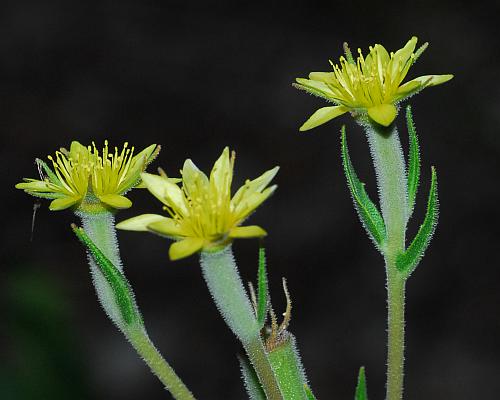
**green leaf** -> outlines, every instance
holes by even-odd
[[[432,167],[432,171],[431,186],[428,199],[426,216],[417,234],[410,245],[405,252],[398,255],[396,259],[396,266],[400,272],[404,272],[408,276],[414,271],[425,252],[429,244],[435,230],[437,224],[439,207],[437,185],[437,175],[434,167]]]
[[[354,202],[355,208],[364,227],[371,238],[380,251],[386,238],[386,228],[382,217],[376,206],[370,199],[365,189],[364,184],[359,180],[353,167],[349,156],[346,137],[345,126],[343,126],[341,131],[343,168],[346,176],[349,189]]]
[[[258,281],[257,298],[257,318],[260,329],[263,327],[265,323],[268,310],[268,284],[266,268],[265,248],[260,246],[259,251]]]
[[[256,373],[249,361],[245,356],[238,356],[238,358],[245,386],[250,400],[266,400],[265,394],[259,381]]]
[[[304,384],[305,392],[306,392],[306,396],[307,400],[317,400],[312,392],[312,391],[308,385]]]
[[[366,382],[365,371],[364,367],[361,367],[359,371],[358,380],[355,395],[355,400],[366,400],[368,399],[366,386]]]
[[[73,224],[72,228],[75,234],[80,241],[87,249],[112,290],[115,301],[119,308],[121,316],[126,324],[130,325],[134,323],[138,323],[142,325],[142,319],[136,307],[132,290],[128,282],[124,276],[102,252],[88,236],[84,230]]]
[[[409,148],[408,171],[408,217],[410,217],[413,211],[420,178],[420,159],[419,144],[413,120],[413,117],[410,104],[408,105],[406,111],[406,115],[407,127],[409,135]]]

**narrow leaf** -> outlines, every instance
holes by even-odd
[[[257,309],[257,318],[260,329],[264,326],[267,314],[268,308],[268,284],[266,266],[265,248],[262,245],[259,249],[259,257],[258,276]]]
[[[245,387],[247,391],[250,400],[267,400],[264,392],[259,381],[256,373],[249,361],[245,356],[238,356],[238,358]]]
[[[353,167],[349,156],[345,128],[343,125],[341,132],[341,141],[343,166],[350,192],[353,199],[355,208],[364,227],[376,246],[380,250],[386,238],[386,228],[382,217],[376,206],[370,199],[365,189],[364,184],[359,180]]]
[[[87,249],[110,286],[113,292],[116,303],[120,309],[120,313],[125,323],[129,325],[138,322],[142,324],[142,320],[137,310],[133,297],[133,292],[128,282],[124,276],[102,252],[88,236],[84,230],[73,224],[72,227],[75,234],[80,241]]]
[[[409,148],[408,171],[408,216],[410,217],[413,211],[420,178],[420,157],[419,144],[413,120],[413,117],[410,104],[408,105],[406,111],[406,115],[407,127],[409,135]]]
[[[304,383],[305,393],[306,391],[306,396],[307,400],[316,400],[316,399],[310,388],[305,384]]]
[[[359,371],[358,380],[355,395],[355,400],[367,400],[368,398],[367,393],[366,382],[365,371],[364,367],[361,367]]]
[[[424,220],[417,234],[410,245],[405,252],[399,255],[396,260],[396,265],[399,270],[408,276],[414,271],[424,254],[429,244],[435,230],[437,224],[439,207],[437,185],[437,175],[434,167],[432,167],[432,171],[431,186],[428,199],[426,215]]]

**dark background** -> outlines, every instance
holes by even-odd
[[[188,156],[207,172],[226,144],[237,151],[236,184],[279,164],[278,191],[250,220],[268,229],[267,247],[274,307],[280,311],[284,306],[280,277],[287,276],[295,307],[290,330],[296,334],[310,382],[319,399],[352,399],[358,367],[366,365],[370,399],[384,398],[386,315],[383,261],[364,233],[355,215],[342,173],[339,152],[339,128],[344,122],[347,126],[353,162],[375,198],[374,176],[363,131],[346,115],[308,133],[298,133],[298,126],[324,102],[291,88],[291,81],[313,70],[329,70],[328,58],[337,60],[344,40],[364,50],[376,41],[395,51],[414,34],[431,45],[408,75],[454,73],[455,80],[411,98],[422,149],[423,176],[416,211],[408,232],[412,237],[422,220],[432,165],[438,168],[441,209],[439,226],[431,247],[407,287],[406,399],[455,399],[495,398],[500,390],[500,353],[498,233],[500,100],[499,85],[500,37],[494,8],[465,8],[455,2],[282,2],[184,5],[180,2],[39,2],[2,2],[0,17],[0,155],[2,162],[2,242],[0,276],[0,399],[163,399],[169,396],[101,311],[93,291],[83,250],[72,235],[68,225],[78,219],[69,212],[49,212],[45,201],[36,216],[34,239],[30,242],[33,199],[12,187],[24,177],[37,177],[34,157],[44,157],[74,140],[119,143],[127,140],[141,149],[152,142],[164,145],[157,163],[174,176]],[[153,340],[199,399],[246,399],[235,356],[239,346],[220,318],[208,294],[195,257],[173,263],[167,257],[168,242],[153,235],[120,232],[119,236],[126,269]],[[237,241],[233,247],[244,279],[255,279],[258,241]],[[160,212],[159,204],[143,191],[130,193],[135,207],[119,214],[119,220],[145,212]],[[407,145],[402,112],[397,122]]]

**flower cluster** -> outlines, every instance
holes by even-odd
[[[370,47],[370,52],[365,58],[359,48],[359,55],[355,62],[346,44],[346,57],[340,57],[339,64],[330,63],[334,70],[330,72],[310,72],[309,79],[297,78],[295,86],[317,96],[321,97],[337,105],[329,107],[324,107],[316,111],[301,127],[301,131],[309,130],[349,111],[362,115],[367,114],[372,120],[381,125],[388,126],[393,122],[397,114],[397,103],[413,95],[427,87],[438,85],[453,79],[453,75],[429,75],[421,76],[402,84],[410,68],[427,47],[427,43],[415,52],[417,38],[413,36],[401,50],[389,53],[380,43]]]
[[[146,167],[159,153],[160,147],[153,144],[134,156],[134,147],[129,148],[126,142],[120,152],[115,146],[114,151],[110,151],[106,140],[101,153],[92,142],[92,146],[86,147],[76,141],[72,141],[69,151],[63,148],[56,152],[54,157],[48,156],[53,166],[53,170],[44,162],[40,158],[36,160],[39,169],[40,179],[32,179],[24,178],[25,182],[16,184],[16,188],[21,189],[34,196],[51,199],[50,210],[62,210],[71,207],[77,209],[89,211],[110,208],[118,209],[129,208],[132,204],[130,200],[123,195],[132,188],[137,186],[140,181],[140,175]]]
[[[164,208],[171,217],[153,214],[144,214],[116,224],[118,229],[137,231],[148,231],[177,240],[169,249],[170,258],[174,260],[186,257],[200,250],[216,250],[228,244],[235,238],[261,237],[267,234],[260,226],[239,226],[252,212],[274,192],[276,185],[267,187],[278,171],[278,167],[273,168],[254,180],[249,180],[231,197],[231,188],[235,156],[234,152],[230,155],[230,149],[226,147],[214,165],[209,178],[199,170],[190,159],[186,160],[181,171],[182,179],[182,188],[169,178],[163,172],[159,175],[143,173],[142,180],[149,191],[164,204]]]

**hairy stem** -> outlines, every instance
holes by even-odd
[[[98,298],[106,313],[130,342],[134,348],[175,399],[180,400],[194,400],[195,398],[177,375],[173,369],[160,354],[149,338],[142,323],[127,324],[122,316],[115,299],[115,294],[93,258],[89,253],[89,262],[94,285]],[[89,237],[99,249],[114,265],[118,269],[123,273],[123,267],[120,257],[114,221],[114,215],[108,212],[102,212],[94,214],[79,213],[85,231]],[[133,294],[130,290],[129,296],[133,299]]]
[[[403,395],[404,363],[404,329],[405,277],[397,270],[395,262],[397,255],[405,249],[405,234],[408,217],[407,204],[407,181],[404,158],[396,127],[383,128],[373,125],[368,125],[366,131],[376,173],[382,214],[386,227],[387,236],[382,248],[385,260],[386,268],[388,299],[388,343],[386,400],[401,400]]]
[[[166,361],[155,347],[144,330],[142,329],[131,329],[126,334],[127,338],[137,352],[143,359],[150,368],[151,370],[165,386],[175,399],[180,400],[194,400],[195,398],[179,377],[177,375],[171,366]]]
[[[260,336],[260,330],[249,299],[242,283],[230,246],[221,251],[215,252],[202,252],[200,262],[205,280],[218,309],[229,327],[242,343],[249,358],[255,370],[268,400],[282,400],[283,398]]]

